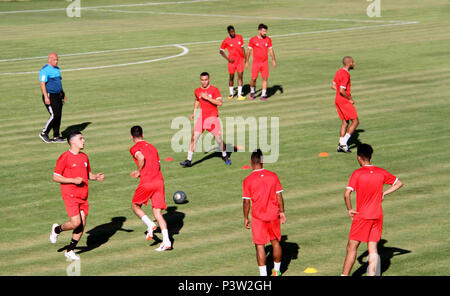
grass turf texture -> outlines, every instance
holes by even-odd
[[[269,35],[301,34],[272,38],[279,66],[271,70],[269,86],[279,85],[284,88],[266,101],[226,101],[219,111],[221,116],[276,116],[280,118],[280,156],[278,161],[265,167],[278,173],[285,191],[287,224],[281,227],[292,257],[285,275],[306,275],[303,271],[309,266],[319,270],[313,275],[340,275],[350,223],[345,211],[343,192],[351,172],[358,167],[355,156],[335,153],[340,123],[336,113],[331,82],[343,56],[350,55],[356,59],[356,69],[352,71],[353,93],[361,122],[359,140],[372,144],[375,150],[373,163],[387,169],[404,181],[405,187],[384,200],[384,246],[411,251],[392,258],[385,275],[447,275],[450,270],[448,218],[449,134],[450,33],[449,6],[442,1],[382,1],[382,18],[371,19],[366,16],[367,1],[322,1],[228,1],[136,7],[102,8],[129,12],[82,10],[81,18],[68,18],[64,11],[2,14],[0,20],[1,59],[46,56],[51,50],[63,54],[191,42],[188,54],[171,60],[124,67],[68,72],[64,69],[117,64],[160,58],[181,53],[179,48],[171,47],[77,56],[60,56],[63,83],[68,99],[63,111],[62,130],[69,126],[90,122],[83,131],[87,141],[85,152],[89,155],[93,171],[106,173],[105,183],[90,183],[90,210],[86,231],[109,222],[115,217],[125,217],[123,228],[134,232],[119,231],[114,227],[96,237],[86,233],[79,244],[82,248],[88,243],[96,248],[81,254],[81,275],[258,275],[250,231],[243,228],[241,182],[249,172],[240,168],[248,162],[250,153],[232,153],[232,167],[226,167],[220,158],[211,158],[189,169],[182,169],[178,164],[187,154],[171,152],[170,141],[175,131],[170,129],[172,118],[191,115],[194,89],[199,86],[199,73],[206,70],[224,97],[228,94],[226,64],[218,52],[220,42],[198,43],[226,38],[226,25],[233,24],[246,40],[256,34],[256,27],[261,21],[269,25]],[[67,217],[57,184],[50,181],[57,157],[68,148],[65,144],[44,144],[37,136],[48,117],[41,100],[37,74],[1,75],[0,154],[0,275],[65,275],[68,264],[57,250],[70,241],[70,233],[63,233],[55,246],[48,242],[51,223],[65,221]],[[177,207],[179,222],[173,252],[157,253],[144,239],[142,222],[135,217],[130,208],[131,198],[137,183],[128,175],[135,167],[129,154],[129,128],[137,123],[143,126],[146,139],[158,148],[162,160],[169,156],[176,160],[162,163],[168,205]],[[0,11],[65,8],[68,1],[0,1]],[[0,73],[38,71],[46,62],[46,57],[35,60],[0,62]],[[415,24],[378,27],[381,23],[360,23],[360,19],[382,21],[419,21]],[[133,1],[82,1],[82,7],[146,2]],[[190,203],[176,206],[170,197],[177,190],[186,191]],[[347,22],[294,19],[299,17],[353,19]],[[204,16],[187,14],[241,15],[249,17]],[[330,158],[316,157],[322,151],[330,153]],[[204,157],[204,153],[195,153],[194,162]],[[250,70],[245,70],[245,83],[249,82]],[[351,29],[362,26],[375,26],[371,28]],[[367,249],[361,245],[358,255]]]

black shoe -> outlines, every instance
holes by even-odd
[[[180,162],[180,166],[181,165],[184,167],[191,167],[192,165],[190,160],[186,160],[182,162]]]
[[[48,135],[44,133],[40,133],[39,136],[42,140],[43,142],[47,143],[51,143],[52,141],[48,136]]]
[[[337,152],[350,153],[352,153],[350,149],[349,149],[347,145],[342,145],[338,144],[338,147]]]
[[[64,139],[58,136],[59,137],[54,137],[52,140],[52,142],[58,143],[62,143],[66,142]]]
[[[231,161],[228,155],[224,157],[221,158],[224,160],[224,161],[226,165],[231,165]]]

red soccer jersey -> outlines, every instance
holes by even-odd
[[[367,165],[354,171],[350,178],[347,188],[357,193],[356,200],[357,209],[355,210],[358,212],[357,216],[366,219],[377,219],[383,217],[382,206],[381,207],[383,192],[383,185],[388,184],[392,185],[396,183],[398,179],[393,175],[381,168],[371,165]]]
[[[336,72],[335,77],[333,81],[333,84],[335,84],[337,90],[336,91],[336,98],[335,100],[337,103],[342,102],[348,102],[348,99],[344,97],[340,94],[340,90],[341,88],[345,89],[347,95],[351,97],[351,84],[350,75],[348,70],[344,68],[341,68]]]
[[[223,50],[228,50],[230,60],[231,59],[237,59],[244,58],[244,56],[242,48],[244,46],[244,42],[242,36],[240,35],[235,35],[234,39],[229,36],[222,42],[220,49]]]
[[[140,173],[140,183],[149,183],[156,180],[164,180],[160,168],[160,160],[157,149],[152,145],[143,140],[137,142],[134,146],[130,148],[130,152],[136,164],[138,164],[138,161],[136,157],[136,152],[141,152],[145,158],[145,162],[143,167]]]
[[[202,119],[205,120],[209,117],[218,117],[218,111],[217,106],[212,103],[208,101],[203,99],[201,96],[202,93],[206,92],[209,97],[213,99],[222,99],[219,89],[211,85],[210,85],[205,89],[201,87],[198,88],[194,91],[196,99],[200,102],[200,107],[202,110]]]
[[[244,179],[243,186],[243,199],[251,199],[252,203],[252,217],[265,221],[273,221],[279,218],[279,206],[277,198],[277,193],[283,192],[283,190],[278,177],[275,173],[264,169],[254,170],[249,176]]]
[[[253,62],[255,62],[259,63],[264,62],[268,60],[268,48],[272,48],[272,44],[271,39],[267,36],[266,38],[262,38],[258,36],[256,36],[250,39],[248,48],[252,48],[253,50]]]
[[[55,175],[59,175],[68,178],[75,178],[79,177],[83,178],[84,182],[79,185],[73,184],[74,183],[61,184],[61,192],[63,196],[77,197],[78,198],[87,199],[88,195],[88,186],[89,174],[91,170],[89,162],[87,155],[81,152],[77,154],[74,154],[69,150],[65,152],[58,158],[54,172]]]

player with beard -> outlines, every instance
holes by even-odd
[[[353,69],[355,64],[353,58],[349,56],[343,57],[343,67],[337,71],[332,84],[332,89],[336,90],[335,103],[339,117],[342,121],[340,132],[340,138],[337,151],[338,152],[350,153],[351,151],[348,147],[347,143],[351,136],[359,125],[359,121],[358,117],[351,94],[351,84],[349,71]],[[349,124],[351,120],[351,124]]]
[[[261,71],[262,83],[262,87],[261,100],[267,100],[267,87],[269,74],[268,53],[270,53],[272,60],[272,65],[275,69],[276,65],[276,61],[271,39],[267,35],[267,31],[268,27],[264,24],[260,24],[258,27],[258,35],[250,39],[247,53],[245,61],[245,68],[248,68],[248,62],[253,51],[252,71],[250,87],[251,87],[250,100],[255,100],[255,88],[257,77]]]

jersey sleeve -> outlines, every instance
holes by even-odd
[[[249,185],[249,183],[247,179],[245,179],[243,183],[243,190],[242,199],[246,199],[251,200],[252,195],[251,192]]]
[[[249,43],[248,48],[253,48],[254,46],[254,39],[252,39],[254,38],[250,39]]]
[[[227,47],[227,43],[226,40],[227,42],[226,38],[222,43],[220,47],[220,50],[224,51]]]
[[[42,82],[46,83],[48,80],[48,76],[46,71],[45,68],[42,68],[39,73],[39,78],[40,82]]]
[[[215,88],[213,95],[213,99],[220,99],[221,101],[222,97],[218,88]]]
[[[269,49],[272,48],[272,42],[270,38],[268,38],[268,47]]]
[[[199,96],[197,92],[197,88],[194,92],[194,94],[196,101],[199,101]]]
[[[340,74],[342,75],[339,75],[339,82],[340,88],[346,89],[347,86],[349,81],[349,75],[344,74]]]
[[[281,184],[279,179],[277,175],[275,175],[276,179],[275,178],[276,184],[275,183],[276,188],[276,192],[277,194],[282,192],[284,191]]]
[[[246,46],[245,45],[244,41],[242,36],[240,36],[240,40],[242,44],[241,48],[242,47]]]
[[[66,158],[65,153],[58,158],[54,171],[54,175],[63,176],[64,171],[66,167]]]
[[[388,171],[384,170],[383,169],[384,180],[384,184],[395,185],[397,183],[398,179],[397,177],[389,173]]]
[[[348,184],[346,188],[351,190],[352,191],[356,191],[357,185],[357,183],[358,175],[356,171],[354,171],[351,176],[349,180]]]
[[[136,147],[134,146],[130,148],[130,153],[135,160],[136,158],[136,153],[140,150]]]

